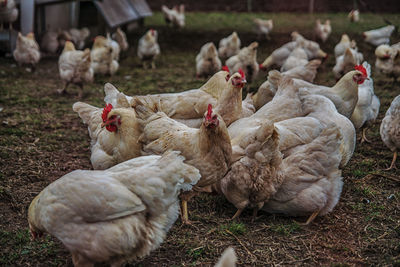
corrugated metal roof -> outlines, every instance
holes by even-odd
[[[144,0],[103,0],[101,1],[94,1],[96,6],[105,19],[109,27],[114,28],[118,26],[122,25],[149,15],[144,14],[152,13],[147,4]]]

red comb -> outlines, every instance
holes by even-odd
[[[102,118],[103,122],[106,122],[107,118],[107,117],[109,113],[113,108],[112,104],[107,104],[103,110],[102,114]]]
[[[212,116],[212,105],[210,104],[208,104],[208,111],[206,117],[207,121],[208,120],[212,118],[211,114]]]
[[[154,31],[156,31],[154,29],[150,29],[152,35],[154,35]]]
[[[360,71],[363,75],[363,76],[367,77],[368,76],[367,73],[366,68],[365,70],[364,66],[360,65],[356,65],[355,68],[355,70]]]
[[[245,77],[245,75],[242,69],[240,68],[238,71],[242,78],[244,79]]]
[[[230,72],[228,66],[227,67],[226,65],[222,67],[222,71],[225,71],[229,73]]]

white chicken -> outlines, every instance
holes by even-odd
[[[248,46],[241,49],[238,54],[229,58],[225,63],[229,69],[232,74],[236,72],[241,68],[244,72],[248,81],[251,82],[255,79],[259,71],[259,65],[257,62],[257,54],[258,42],[253,42]]]
[[[378,71],[382,72],[383,73],[393,75],[397,80],[399,76],[400,78],[400,42],[390,46],[388,45],[381,45],[377,47],[375,51],[376,59],[375,65]]]
[[[307,117],[312,117],[317,119],[325,125],[334,124],[338,127],[341,133],[340,142],[340,152],[341,156],[340,167],[346,166],[353,154],[355,149],[356,141],[356,132],[355,128],[349,118],[346,117],[337,112],[335,105],[329,99],[324,96],[320,95],[315,95],[311,94],[306,88],[300,88],[300,97],[302,101],[302,108],[305,113]]]
[[[161,8],[164,15],[165,21],[166,21],[168,25],[172,25],[179,28],[183,28],[185,25],[185,17],[184,10],[185,12],[185,7],[182,3],[179,7],[175,6],[171,9],[164,5],[163,4]]]
[[[318,19],[317,18],[315,27],[314,32],[317,38],[321,40],[322,42],[326,42],[329,36],[332,31],[330,20],[326,20],[325,23],[320,23],[322,22]]]
[[[220,40],[219,44],[218,53],[221,58],[228,58],[235,55],[239,53],[241,44],[240,38],[239,38],[237,33],[235,32],[234,32],[230,35]]]
[[[159,45],[157,41],[158,37],[158,33],[155,29],[150,29],[150,30],[146,32],[146,34],[139,39],[138,48],[138,52],[137,50],[138,57],[142,60],[144,69],[148,67],[145,63],[145,62],[149,61],[151,62],[151,66],[154,70],[155,69],[155,65],[154,61],[156,57],[160,54],[160,49]]]
[[[99,73],[105,75],[105,74],[114,75],[117,71],[119,67],[118,61],[113,58],[113,49],[110,45],[109,40],[103,36],[97,36],[94,41],[93,46],[91,52],[92,67],[95,74]]]
[[[380,133],[382,140],[387,147],[394,153],[392,161],[389,168],[385,170],[390,170],[397,167],[395,165],[397,157],[398,150],[400,149],[400,95],[398,95],[392,102],[384,117],[380,126]]]
[[[321,50],[319,44],[315,42],[306,39],[297,32],[293,32],[292,35],[293,41],[288,43],[277,49],[272,52],[270,56],[269,55],[265,61],[259,66],[263,69],[267,69],[274,65],[275,65],[281,68],[287,58],[294,49],[300,45],[307,53],[308,60],[318,58],[322,59],[327,57],[327,53]]]
[[[108,44],[112,49],[112,58],[117,61],[119,60],[120,53],[121,49],[118,42],[112,39],[109,32],[108,34],[107,32],[107,36]]]
[[[199,170],[183,162],[184,158],[177,152],[168,152],[161,156],[152,155],[128,160],[104,171],[94,170],[76,170],[65,175],[49,185],[33,200],[29,207],[28,220],[31,234],[34,239],[40,236],[44,233],[48,233],[58,238],[71,253],[74,266],[93,266],[97,263],[108,263],[112,266],[120,266],[129,261],[136,260],[148,255],[160,246],[169,230],[179,215],[178,193],[182,190],[189,190],[200,178]]]
[[[354,40],[350,40],[349,36],[347,34],[343,34],[339,43],[335,46],[334,50],[335,58],[336,58],[344,54],[347,48],[356,49],[356,43]]]
[[[229,248],[225,249],[221,256],[219,260],[214,267],[236,267],[236,265],[237,257],[233,248],[231,247],[227,247]]]
[[[19,13],[17,8],[16,7],[16,2],[13,0],[0,0],[0,31],[3,30],[3,24],[5,23],[9,23],[9,29],[12,29],[12,23],[17,20],[18,16]]]
[[[71,37],[71,40],[79,50],[83,49],[85,47],[85,43],[86,39],[90,36],[90,31],[87,27],[83,27],[85,28],[79,29],[73,28],[68,31]]]
[[[60,47],[59,41],[58,38],[59,36],[57,32],[49,31],[47,31],[43,36],[41,41],[40,48],[42,51],[47,52],[51,54],[56,54],[58,51]]]
[[[40,55],[39,46],[35,39],[34,33],[29,33],[25,36],[23,36],[19,31],[16,43],[16,48],[13,53],[14,59],[17,61],[18,65],[27,64],[29,64],[32,68],[34,71],[36,65],[39,61],[40,59]]]
[[[273,19],[265,20],[257,18],[254,18],[253,21],[256,34],[257,32],[258,38],[265,37],[266,39],[270,39],[270,32],[272,31],[273,27]]]
[[[126,35],[121,29],[119,26],[116,31],[116,32],[113,33],[112,38],[116,41],[117,41],[120,47],[121,51],[127,51],[129,47],[129,46]]]
[[[374,93],[374,89],[373,80],[371,76],[371,66],[367,62],[363,62],[363,65],[367,72],[368,79],[365,80],[363,84],[359,85],[358,92],[358,101],[353,113],[350,119],[354,125],[356,129],[362,129],[361,143],[365,142],[369,142],[366,136],[367,126],[371,123],[375,121],[378,115],[380,106],[380,102],[378,97]]]
[[[358,17],[360,17],[360,13],[358,9],[354,9],[356,10],[351,10],[349,14],[348,15],[349,20],[352,22],[358,22],[360,18]]]
[[[208,109],[200,129],[191,128],[168,117],[165,113],[161,112],[155,113],[141,103],[136,99],[135,109],[138,115],[139,121],[143,128],[143,133],[140,138],[140,142],[143,143],[143,151],[147,153],[156,154],[161,154],[170,149],[180,151],[186,159],[186,163],[194,166],[200,170],[201,178],[197,184],[193,187],[193,191],[182,196],[182,219],[183,223],[189,223],[187,208],[187,202],[195,195],[216,182],[227,172],[231,162],[232,149],[229,135],[224,122],[221,117],[212,110],[212,106],[208,104]]]
[[[365,41],[375,46],[378,46],[382,44],[389,44],[390,42],[390,37],[396,26],[390,25],[384,27],[373,30],[363,32],[363,36]]]
[[[91,162],[94,169],[106,169],[124,161],[141,155],[141,146],[138,141],[141,131],[137,121],[135,111],[130,108],[115,108],[109,103],[104,109],[98,108],[82,102],[76,102],[73,106],[73,110],[78,113],[84,123],[88,125],[88,129],[91,140]],[[123,96],[119,101],[126,101]]]
[[[199,53],[196,57],[196,75],[197,77],[201,77],[205,76],[206,77],[215,73],[221,69],[222,64],[220,59],[219,59],[217,50],[214,44],[215,43],[209,42],[202,46],[202,47]]]
[[[284,72],[299,66],[304,66],[309,62],[308,59],[307,53],[305,51],[302,47],[296,47],[289,55],[287,59],[285,61],[280,70],[282,72]]]
[[[83,51],[76,50],[72,42],[67,41],[64,48],[62,53],[59,58],[58,64],[59,72],[61,78],[65,84],[64,88],[61,90],[59,90],[59,93],[67,93],[66,90],[69,84],[74,84],[80,87],[79,97],[82,97],[84,83],[88,83],[93,81],[93,77],[94,73],[91,67],[90,49],[86,49]]]
[[[299,66],[282,73],[281,73],[283,77],[287,77],[301,79],[312,83],[314,80],[317,73],[317,68],[320,66],[321,62],[320,60],[312,60],[304,66]],[[278,82],[272,83],[268,80],[273,77],[268,76],[268,79],[258,88],[257,93],[252,96],[253,103],[256,110],[260,109],[263,105],[271,101],[275,94],[277,89],[272,85]]]
[[[359,52],[355,49],[349,48],[347,48],[344,54],[336,58],[336,63],[334,67],[333,68],[333,72],[335,76],[337,79],[344,75],[346,73],[353,69],[355,65],[360,65],[363,60],[364,59],[363,54]]]

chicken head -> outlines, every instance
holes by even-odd
[[[116,113],[112,110],[113,108],[112,104],[107,104],[105,108],[103,109],[102,118],[103,122],[101,126],[104,127],[106,127],[107,130],[111,132],[116,132],[118,129],[118,127],[121,123],[121,119],[119,115],[115,114]]]
[[[356,72],[357,71],[353,76],[353,81],[360,85],[361,84],[366,80],[364,79],[369,79],[367,73],[367,72],[363,65],[356,65],[355,68]]]
[[[239,69],[238,72],[240,74],[235,73],[232,77],[231,79],[232,81],[232,85],[239,88],[243,88],[244,86],[247,82],[245,78],[245,75],[242,69]]]
[[[217,114],[213,114],[212,105],[210,104],[208,104],[208,108],[207,112],[205,116],[204,122],[204,126],[209,129],[213,129],[217,127],[219,124],[219,120]]]

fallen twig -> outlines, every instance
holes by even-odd
[[[254,257],[254,260],[257,260],[257,257],[252,253],[250,251],[237,236],[227,229],[226,228],[226,232],[234,237],[239,243],[246,251],[253,259]]]

